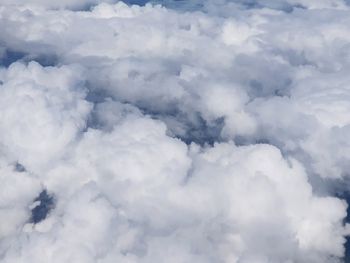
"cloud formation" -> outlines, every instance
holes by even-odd
[[[14,7],[22,6],[26,6],[30,8],[32,6],[43,7],[49,9],[66,9],[66,8],[75,10],[84,9],[88,8],[94,5],[102,3],[114,3],[118,1],[116,0],[52,0],[48,1],[44,0],[1,0],[0,3],[3,6],[16,6]]]
[[[348,206],[334,191],[334,184],[348,180],[350,107],[349,101],[349,9],[345,1],[269,0],[243,1],[209,0],[188,2],[174,1],[152,1],[144,6],[127,4],[120,1],[0,1],[0,262],[84,262],[99,263],[122,262],[171,262],[302,263],[343,262],[349,226],[345,221]],[[46,204],[39,193],[46,193],[52,203],[40,220],[32,221],[33,213]],[[342,194],[350,190],[343,186]]]

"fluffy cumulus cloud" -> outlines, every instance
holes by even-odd
[[[59,68],[50,67],[44,68],[35,62],[31,62],[26,66],[20,63],[14,63],[7,69],[2,71],[1,79],[2,83],[0,91],[1,95],[0,103],[1,107],[0,126],[0,131],[2,135],[1,144],[5,152],[16,160],[32,169],[38,169],[42,166],[47,166],[53,158],[60,156],[86,125],[86,120],[91,109],[91,105],[84,99],[85,95],[82,86],[81,70],[77,67],[68,67],[64,66]]]
[[[346,262],[346,241],[350,228],[346,221],[348,204],[341,198],[348,195],[350,141],[350,76],[350,20],[348,2],[341,0],[263,0],[127,1],[80,0],[42,1],[0,0],[0,261],[6,263],[84,262],[89,263],[136,262],[281,263],[332,263]]]

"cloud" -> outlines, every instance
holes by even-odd
[[[37,0],[28,0],[30,1],[24,0],[1,0],[0,3],[1,5],[14,6],[19,6],[24,5],[29,7],[32,6],[44,7],[48,9],[83,9],[103,2],[107,2],[112,3],[117,1],[109,0],[62,0],[58,1],[54,0],[55,1]]]
[[[348,85],[349,55],[349,8],[342,0],[308,1],[214,1],[205,0],[182,3],[177,1],[154,1],[144,6],[126,4],[120,1],[44,1],[0,1],[0,218],[0,257],[2,262],[163,262],[165,257],[170,262],[235,262],[239,263],[266,262],[342,262],[349,228],[345,221],[348,205],[333,192],[333,183],[348,179],[349,157],[349,92]],[[33,221],[43,191],[55,202],[40,220]],[[346,185],[340,191],[348,192]]]
[[[31,204],[31,200],[35,197],[37,191],[39,191],[41,187],[40,182],[34,175],[26,172],[16,172],[13,165],[7,164],[3,156],[0,166],[1,191],[0,198],[0,214],[1,218],[0,237],[0,241],[2,253],[7,249],[10,243],[8,243],[9,239],[16,236],[28,219],[29,215],[30,215],[28,206]]]
[[[192,260],[234,262],[238,260],[245,262],[277,262],[291,260],[302,262],[331,262],[330,256],[342,256],[345,239],[341,236],[345,231],[342,220],[346,212],[346,204],[337,198],[315,196],[307,180],[307,176],[301,165],[293,160],[284,160],[278,149],[267,145],[238,147],[231,143],[223,143],[203,150],[194,145],[190,150],[180,141],[166,136],[164,125],[151,119],[127,119],[108,134],[95,130],[89,130],[82,139],[70,159],[62,161],[41,179],[50,190],[57,194],[57,206],[46,220],[35,226],[26,225],[26,232],[18,233],[28,241],[19,248],[15,247],[6,253],[4,262],[18,262],[31,261],[35,262],[86,261],[90,262],[118,260],[134,262],[155,262],[166,256],[174,256],[174,262],[186,262]],[[46,254],[39,253],[38,248],[44,249]]]
[[[84,100],[85,94],[80,68],[64,66],[60,68],[44,68],[35,62],[31,62],[28,66],[18,63],[13,64],[7,69],[2,71],[1,78],[2,83],[0,91],[1,97],[0,101],[1,107],[0,122],[1,144],[6,154],[30,169],[34,170],[44,168],[53,160],[58,157],[64,152],[71,142],[75,140],[78,133],[84,129],[86,120],[91,108],[90,104]]]

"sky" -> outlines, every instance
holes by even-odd
[[[115,263],[152,263],[156,262],[183,263],[331,263],[350,262],[347,239],[349,235],[350,145],[350,7],[345,0],[160,0],[148,1],[88,0],[0,0],[0,262],[5,263]]]

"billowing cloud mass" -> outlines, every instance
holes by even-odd
[[[75,0],[53,1],[29,0],[0,0],[0,261],[4,263],[113,263],[163,262],[184,263],[195,262],[214,263],[345,263],[346,240],[349,230],[346,197],[349,191],[350,145],[350,8],[345,0],[255,0],[133,1]]]

